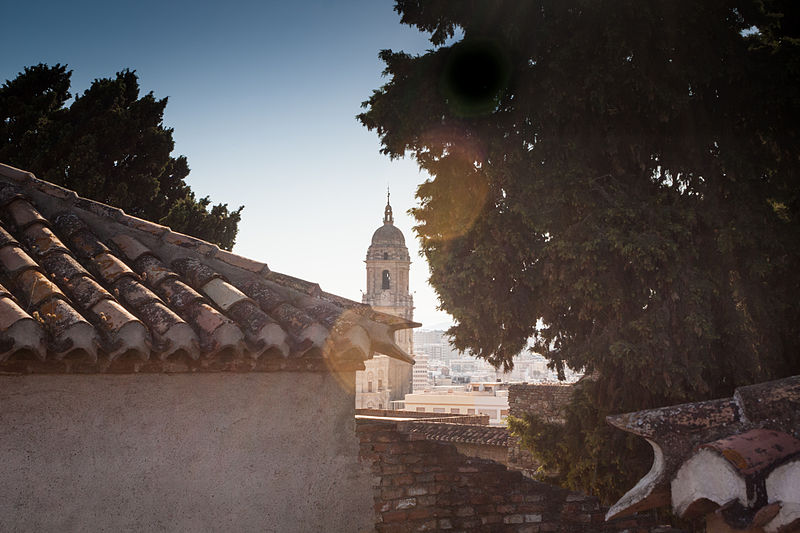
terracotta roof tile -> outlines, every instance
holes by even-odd
[[[149,249],[139,241],[130,236],[123,234],[113,236],[112,240],[125,257],[131,262],[138,260],[142,255],[150,253]]]
[[[194,250],[205,256],[210,255],[214,255],[219,252],[218,246],[199,239],[178,233],[169,231],[163,234],[162,239],[165,243],[183,247]]]
[[[654,462],[650,472],[608,510],[608,519],[672,503],[673,510],[681,516],[688,517],[715,512],[731,527],[742,529],[764,525],[766,531],[775,531],[800,518],[800,492],[784,489],[788,486],[800,487],[800,375],[779,380],[737,388],[732,398],[679,405],[608,417],[608,423],[626,431],[646,438],[654,450]],[[779,501],[782,507],[767,509],[768,505]]]
[[[92,257],[92,264],[97,275],[109,283],[114,283],[122,277],[132,277],[133,271],[131,268],[115,256],[108,252],[102,252]]]
[[[795,458],[800,459],[800,441],[783,432],[764,429],[754,429],[749,431],[704,444],[693,455],[683,462],[671,484],[673,510],[682,518],[691,519],[713,512],[719,513],[730,526],[745,529],[755,526],[755,522],[771,521],[781,509],[764,510],[769,503],[779,501],[792,504],[792,499],[769,491],[766,483],[773,469]]]
[[[147,360],[150,352],[150,336],[145,325],[118,303],[110,293],[92,278],[88,271],[72,256],[69,249],[47,226],[48,222],[25,198],[17,198],[7,207],[12,207],[5,216],[10,219],[22,236],[21,240],[36,258],[43,269],[55,283],[38,279],[43,274],[32,269],[18,276],[18,282],[25,291],[26,276],[34,278],[30,301],[31,305],[36,306],[40,300],[54,295],[60,295],[56,283],[81,312],[95,327],[104,342],[104,350],[111,360],[121,354],[131,352]],[[40,297],[36,291],[42,292]]]
[[[4,361],[11,354],[28,351],[33,352],[37,358],[43,360],[45,356],[45,337],[44,332],[35,319],[23,310],[16,302],[11,294],[0,284],[0,361]]]
[[[227,313],[244,329],[253,353],[259,354],[266,351],[275,350],[281,357],[288,357],[291,351],[289,344],[291,340],[287,332],[276,322],[259,308],[251,300],[245,299],[231,306]]]
[[[290,354],[289,336],[273,318],[268,315],[253,301],[241,291],[223,279],[221,275],[203,263],[193,258],[183,258],[172,262],[173,267],[188,281],[191,286],[201,292],[223,312],[227,313],[244,330],[252,353],[256,356],[267,350],[276,350],[281,355],[286,357]]]
[[[81,229],[77,231],[65,234],[65,238],[69,241],[72,251],[79,257],[86,259],[92,259],[105,252],[109,252],[109,250],[99,239],[86,229]],[[73,219],[78,219],[74,215],[71,214],[67,215],[63,215],[56,219],[56,227],[60,229],[61,226],[66,226],[71,229],[73,228],[67,224]]]
[[[63,253],[69,253],[69,251],[50,229],[37,221],[25,228],[21,233],[21,241],[26,247],[36,258],[40,258],[53,251],[59,251]]]
[[[54,226],[59,229],[78,256],[88,263],[99,280],[105,283],[116,298],[146,325],[152,338],[151,349],[158,352],[160,360],[181,351],[196,359],[198,355],[199,340],[191,327],[172,311],[151,291],[142,284],[138,275],[103,244],[75,214],[66,212],[54,217]],[[65,255],[62,260],[69,259],[75,269],[77,261]],[[70,276],[66,272],[54,270],[51,270],[58,275]],[[147,348],[148,342],[145,337],[142,341],[142,348]],[[96,290],[94,294],[100,294],[100,290]],[[107,320],[111,313],[106,313]]]
[[[701,445],[699,449],[713,449],[727,460],[739,471],[744,475],[751,475],[759,473],[774,466],[786,457],[800,453],[800,441],[783,432],[763,429],[755,429],[739,434],[729,436],[719,440]]]
[[[174,279],[178,277],[176,273],[165,265],[161,260],[152,253],[149,252],[140,256],[134,261],[131,264],[134,270],[138,273],[148,286],[152,288],[160,286],[166,279]]]
[[[213,354],[228,350],[232,350],[240,355],[245,350],[244,341],[244,333],[235,325],[233,321],[206,303],[202,296],[170,273],[169,276],[158,275],[145,278],[146,283],[164,299],[184,320],[193,325],[201,340],[201,348],[205,351]]]
[[[0,262],[7,271],[9,275],[15,275],[26,269],[36,269],[38,266],[34,260],[17,245],[8,245],[0,248]],[[0,231],[4,231],[1,227]]]
[[[270,271],[267,265],[219,249],[216,245],[171,231],[166,227],[128,215],[119,209],[78,197],[74,192],[38,179],[26,172],[0,164],[0,281],[4,284],[0,290],[0,371],[35,372],[107,372],[227,370],[244,371],[290,368],[320,370],[331,365],[314,363],[333,356],[348,362],[344,367],[357,370],[376,350],[410,362],[411,358],[396,346],[392,332],[418,324],[376,312],[361,304],[323,292],[317,284]]]
[[[202,287],[207,283],[214,279],[223,277],[211,268],[197,259],[185,257],[174,261],[172,264],[176,271],[183,275],[192,286],[197,287]]]
[[[262,309],[270,313],[281,304],[288,302],[288,296],[275,288],[268,285],[257,280],[252,280],[244,285],[243,290],[246,294],[258,302]]]
[[[15,195],[13,200],[2,207],[6,210],[8,219],[16,226],[21,229],[27,228],[31,224],[38,222],[42,222],[46,223],[46,219],[39,214],[21,195]]]
[[[322,350],[328,337],[327,328],[306,313],[289,302],[290,297],[288,291],[281,291],[262,282],[253,281],[242,286],[243,293],[250,297],[292,336],[297,339],[299,351],[304,353],[314,349]]]
[[[200,290],[221,309],[226,312],[232,307],[249,299],[246,295],[230,284],[219,278],[214,278],[199,286]],[[255,305],[254,309],[258,309]]]
[[[120,299],[150,328],[154,342],[153,349],[159,353],[160,359],[164,359],[178,352],[184,352],[194,359],[199,358],[199,339],[193,329],[189,325],[167,306],[151,291],[135,279],[130,277],[121,277],[114,284],[114,291],[119,294]]]
[[[0,248],[4,247],[11,244],[15,245],[19,245],[19,242],[9,233],[0,225]]]
[[[224,250],[218,250],[215,255],[215,258],[228,264],[254,273],[269,272],[266,264],[243,257]]]

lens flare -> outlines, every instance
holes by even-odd
[[[489,185],[485,175],[486,151],[483,145],[469,131],[442,127],[427,132],[423,137],[425,144],[432,147],[439,147],[439,155],[427,154],[419,158],[421,166],[436,178],[420,185],[417,192],[421,205],[411,211],[420,223],[417,228],[423,239],[448,240],[464,235],[471,228],[482,212],[489,193]]]

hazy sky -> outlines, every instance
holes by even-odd
[[[234,207],[245,205],[234,252],[266,262],[271,269],[319,283],[324,290],[360,301],[365,284],[364,260],[372,233],[381,225],[387,184],[391,187],[396,225],[404,232],[413,262],[410,281],[415,300],[415,319],[428,328],[451,318],[436,309],[436,297],[427,283],[428,271],[412,233],[413,220],[405,211],[414,205],[415,187],[427,178],[410,159],[391,161],[380,154],[377,136],[359,125],[355,118],[363,101],[385,81],[377,52],[385,48],[417,53],[432,47],[426,35],[400,23],[391,0],[259,1],[78,1],[6,2],[0,10],[4,23],[0,38],[0,82],[13,78],[27,65],[65,63],[72,69],[72,93],[82,93],[96,77],[108,77],[125,68],[136,69],[143,90],[168,99],[164,125],[174,128],[175,155],[186,155],[192,170],[187,181],[197,194]]]

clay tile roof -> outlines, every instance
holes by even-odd
[[[407,432],[423,436],[428,440],[507,447],[509,442],[509,432],[507,428],[493,426],[450,423],[426,422],[421,421],[406,424],[405,427]]]
[[[797,521],[796,526],[800,526],[800,468],[800,441],[783,432],[763,429],[755,429],[699,446],[698,451],[682,464],[671,484],[671,501],[674,512],[683,519],[692,519],[714,512],[733,529],[744,529],[766,527],[766,531],[786,531],[785,526]]]
[[[763,525],[766,532],[800,520],[800,494],[795,490],[800,484],[800,375],[738,388],[731,398],[692,403],[611,416],[606,419],[613,426],[647,439],[654,451],[654,462],[650,471],[608,511],[607,519],[670,504],[679,516],[690,517],[715,511],[730,525],[741,529]]]
[[[701,445],[699,449],[710,449],[716,451],[742,474],[746,476],[757,474],[772,467],[785,458],[800,452],[800,441],[783,432],[763,429],[754,429],[741,434],[734,435],[712,442]]]
[[[409,362],[414,361],[395,344],[393,331],[420,325],[374,311],[370,307],[321,291],[320,285],[270,271],[267,265],[219,249],[216,245],[174,232],[164,226],[133,217],[116,208],[78,197],[74,192],[35,178],[32,174],[0,164],[0,371],[25,373],[48,372],[133,372],[260,371],[275,369],[358,369],[376,351]]]

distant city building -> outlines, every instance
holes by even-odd
[[[474,415],[488,415],[492,425],[502,425],[508,414],[509,408],[507,383],[490,382],[488,383],[471,383],[467,385],[436,388],[425,392],[415,392],[405,396],[404,410],[416,412],[461,414]]]
[[[449,361],[460,356],[457,350],[450,345],[450,341],[443,330],[414,330],[413,336],[416,353],[428,355],[432,360],[443,361]]]
[[[361,301],[378,311],[412,320],[413,316],[413,298],[409,291],[409,279],[410,259],[403,234],[395,225],[387,191],[387,204],[384,212],[383,225],[374,232],[366,257],[366,290]],[[365,362],[365,370],[356,373],[356,408],[386,409],[390,407],[390,402],[402,400],[407,393],[411,392],[412,380],[412,365],[383,355],[377,355],[372,359]],[[413,336],[410,329],[396,332],[396,344],[408,354],[413,355],[414,347]]]
[[[415,392],[422,392],[430,387],[428,356],[420,354],[415,356],[415,364],[413,368],[412,389]]]
[[[486,361],[466,354],[461,354],[450,345],[449,338],[444,330],[414,330],[413,334],[415,351],[419,355],[428,355],[428,371],[431,387],[443,385],[477,382],[493,382],[499,380],[504,382],[554,383],[559,381],[556,371],[548,368],[548,361],[541,355],[524,350],[514,357],[514,368],[509,372],[499,371]],[[566,369],[565,374],[567,384],[575,381],[583,374]],[[413,392],[422,392],[417,387]]]

